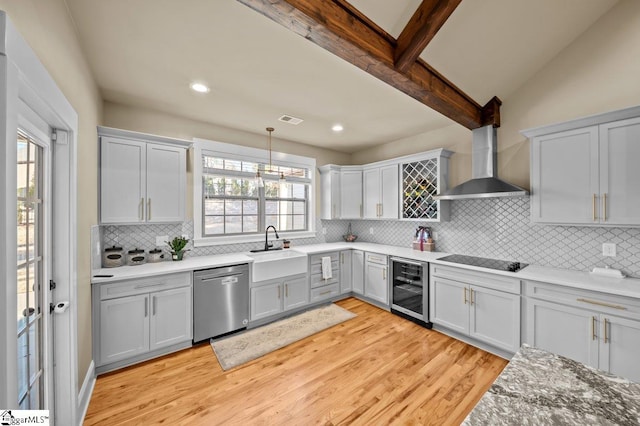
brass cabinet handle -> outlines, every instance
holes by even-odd
[[[325,291],[318,294],[320,295],[323,295],[331,293],[331,290],[327,290],[329,291]]]
[[[342,264],[344,264],[344,253],[340,253],[341,263]]]
[[[609,339],[608,338],[607,325],[608,321],[607,318],[604,318],[603,324],[604,330],[604,343],[607,343]]]
[[[147,201],[147,220],[151,220],[151,200],[150,197]]]
[[[467,289],[468,288],[464,287],[464,304],[467,304]]]
[[[597,337],[595,332],[596,326],[596,317],[594,316],[592,316],[591,327],[592,336],[592,340],[596,340]]]
[[[385,279],[386,281],[387,276],[387,272],[386,268],[384,268],[382,269],[383,275],[383,279]]]
[[[619,305],[610,304],[605,302],[598,301],[581,298],[580,298],[575,299],[579,302],[583,302],[596,305],[601,306],[612,308],[620,310],[627,310],[627,308],[623,306]]]
[[[144,317],[146,318],[148,315],[148,299],[146,296],[145,299],[143,300],[145,300],[144,304],[145,312]]]
[[[157,297],[155,296],[153,296],[152,301],[152,315],[154,316],[156,315],[157,307]]]
[[[474,305],[474,290],[472,289],[470,289],[470,305]]]
[[[607,193],[604,193],[603,196],[603,210],[602,217],[603,221],[607,222]]]
[[[381,202],[380,207],[380,217],[382,217],[384,213],[383,212],[383,205]]]
[[[596,208],[596,195],[594,192],[592,199],[593,220],[594,222],[597,221]]]
[[[285,297],[288,297],[288,284],[285,284]]]
[[[276,287],[278,288],[278,299],[282,298],[281,297],[281,288],[280,286]]]
[[[139,208],[139,215],[140,221],[143,221],[144,219],[144,198],[142,198],[140,199]]]

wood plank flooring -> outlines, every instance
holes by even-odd
[[[362,425],[403,424],[436,425],[456,425],[460,423],[507,364],[505,360],[434,331],[426,329],[352,297],[336,303],[359,316],[227,372],[222,371],[209,344],[204,344],[167,356],[98,377],[84,425],[114,424],[265,425],[355,424]]]

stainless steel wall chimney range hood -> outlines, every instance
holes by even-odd
[[[519,197],[529,195],[528,191],[515,185],[513,185],[497,178],[497,131],[491,124],[483,127],[472,130],[472,179],[461,184],[445,192],[444,194],[435,196],[434,199],[445,200],[505,197]]]

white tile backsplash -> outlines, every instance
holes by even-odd
[[[586,271],[591,270],[595,266],[608,266],[622,270],[627,275],[640,278],[640,228],[617,228],[539,225],[529,222],[529,197],[518,198],[459,200],[451,202],[451,221],[441,223],[430,223],[418,221],[380,220],[317,220],[317,237],[292,241],[292,246],[341,241],[351,221],[353,234],[358,235],[358,241],[410,247],[417,225],[429,226],[439,235],[435,246],[439,251],[520,261],[547,266]],[[176,236],[186,234],[193,238],[193,223],[189,221],[181,224],[155,225],[102,226],[102,246],[121,245],[127,250],[137,247],[147,250],[155,247],[155,236],[162,235]],[[195,248],[189,243],[189,257],[244,251],[262,247],[262,242]],[[602,256],[601,245],[606,242],[616,243],[618,252],[615,258]],[[326,235],[322,233],[323,226],[327,230]],[[375,233],[369,234],[371,228]]]

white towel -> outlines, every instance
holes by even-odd
[[[321,258],[321,263],[322,277],[325,281],[332,278],[332,266],[331,257],[327,256]]]

